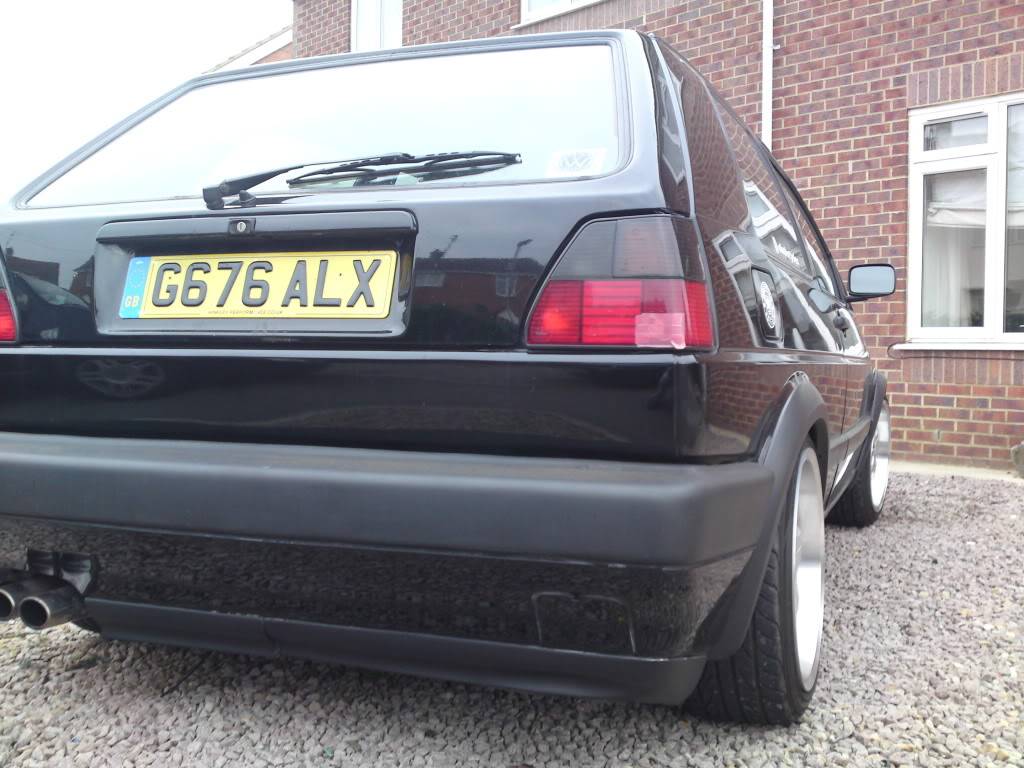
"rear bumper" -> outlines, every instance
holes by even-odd
[[[65,562],[88,571],[87,609],[107,635],[267,653],[280,653],[534,689],[667,701],[682,699],[699,676],[715,615],[728,610],[729,588],[745,567],[765,525],[773,473],[754,463],[712,467],[235,444],[0,434],[0,567],[59,573]]]
[[[91,617],[106,630],[110,627],[118,639],[156,642],[265,656],[283,655],[399,673],[557,694],[629,699],[654,703],[677,703],[696,686],[704,667],[704,658],[694,656],[674,659],[651,659],[431,635],[224,614],[97,600],[90,600]]]

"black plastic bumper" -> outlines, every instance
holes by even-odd
[[[548,693],[628,699],[656,703],[677,703],[696,686],[704,667],[704,658],[650,659],[410,633],[223,614],[96,600],[91,601],[92,616],[101,626],[116,628],[115,636],[124,640],[148,641],[264,656],[284,655],[387,671]]]
[[[280,653],[541,690],[675,702],[684,697],[701,672],[709,617],[728,610],[729,589],[744,568],[764,526],[773,473],[754,463],[706,467],[255,445],[106,439],[0,433],[0,567],[60,573],[65,566],[88,570],[87,609],[106,635],[265,653]]]

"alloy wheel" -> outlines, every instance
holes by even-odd
[[[883,402],[875,429],[870,448],[870,483],[872,504],[876,510],[881,508],[888,486],[890,470],[891,440],[891,429],[888,403]]]
[[[811,691],[817,678],[823,629],[824,603],[824,508],[820,470],[816,453],[808,446],[800,456],[792,514],[792,562],[791,575],[794,637],[796,654],[801,682],[805,690]]]

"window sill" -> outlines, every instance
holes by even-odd
[[[889,349],[893,351],[990,351],[998,352],[1013,351],[1024,351],[1024,338],[1020,342],[1012,341],[998,341],[986,342],[966,340],[956,341],[939,341],[923,340],[902,342],[894,345]]]
[[[545,13],[540,13],[527,19],[522,19],[521,22],[511,27],[512,31],[530,27],[540,22],[570,14],[587,7],[608,1],[606,0],[584,0],[573,5],[555,10]]]

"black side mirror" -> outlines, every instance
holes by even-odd
[[[896,289],[896,275],[895,270],[890,264],[869,264],[853,266],[849,271],[849,284],[848,297],[850,301],[859,301],[891,295]]]

